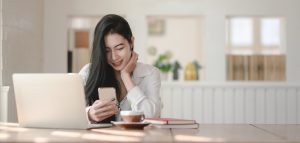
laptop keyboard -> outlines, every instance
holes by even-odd
[[[110,127],[113,125],[109,123],[103,123],[101,124],[89,124],[88,127],[89,129],[96,128],[105,128]]]

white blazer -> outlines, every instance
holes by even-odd
[[[160,73],[158,69],[150,65],[145,64],[141,63],[137,63],[136,67],[133,73],[132,79],[136,86],[129,91],[128,92],[125,98],[120,102],[120,106],[121,110],[125,110],[142,111],[144,112],[146,118],[155,117],[160,117],[161,110],[162,106],[160,95],[161,80],[160,79]],[[79,73],[81,76],[83,80],[84,85],[86,84],[89,73],[90,64],[88,64],[83,67]],[[117,118],[117,120],[120,120],[120,116],[118,113]],[[90,107],[91,106],[87,107],[87,111],[88,111]]]

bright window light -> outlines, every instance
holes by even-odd
[[[231,36],[230,34],[231,43],[235,46],[248,46],[253,44],[253,20],[250,18],[232,18],[230,21],[230,30]]]
[[[276,18],[265,18],[261,20],[261,39],[262,45],[267,46],[279,46],[280,44],[280,19]]]

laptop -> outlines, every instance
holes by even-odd
[[[70,129],[86,129],[108,127],[113,126],[110,124],[90,124],[87,117],[85,109],[85,96],[83,82],[81,77],[77,74],[54,74],[42,73],[40,74],[13,74],[13,83],[14,87],[16,104],[17,108],[17,113],[20,126],[24,127],[47,128]]]

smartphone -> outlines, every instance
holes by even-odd
[[[117,103],[116,93],[115,88],[111,87],[102,87],[98,88],[98,94],[99,100],[105,101],[109,100],[110,101],[115,101]]]

